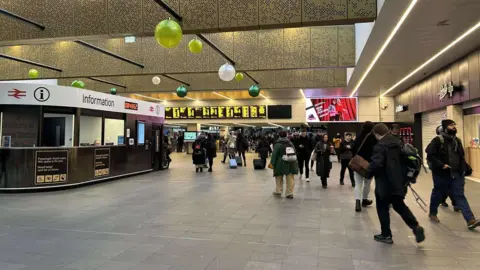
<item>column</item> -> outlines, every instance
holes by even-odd
[[[199,132],[201,129],[201,125],[198,123],[193,123],[191,124],[187,124],[187,131],[192,131]],[[188,154],[192,154],[192,142],[185,142],[186,148],[187,146],[186,153]]]
[[[461,105],[450,105],[446,107],[447,115],[447,119],[450,119],[454,121],[457,125],[457,137],[461,139],[464,146],[464,147],[468,145],[468,144],[469,143],[464,141],[463,124],[463,110]]]

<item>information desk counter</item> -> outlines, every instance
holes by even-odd
[[[20,191],[24,190],[45,189],[74,186],[119,177],[152,171],[152,158],[149,150],[144,147],[130,147],[123,145],[119,146],[97,146],[75,147],[20,147],[0,148],[0,191]]]

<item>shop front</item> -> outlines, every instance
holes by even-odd
[[[19,83],[0,84],[0,191],[54,188],[78,185],[152,171],[162,167],[162,150],[164,114],[163,105],[76,88],[51,85],[23,84]]]
[[[467,156],[467,160],[474,170],[474,177],[480,178],[480,150],[478,142],[479,134],[480,106],[480,48],[461,59],[448,65],[395,97],[396,110],[395,119],[397,121],[413,123],[414,129],[422,139],[418,140],[421,145],[416,145],[418,149],[423,149],[422,153],[425,158],[425,150],[427,146],[436,135],[436,129],[441,123],[442,119],[451,119],[456,122],[458,131],[457,135],[463,142]]]

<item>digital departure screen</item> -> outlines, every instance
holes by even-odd
[[[165,110],[165,115],[166,119],[173,119],[177,120],[186,119],[266,119],[267,113],[267,109],[266,105],[252,105],[248,106],[215,106],[193,107],[167,107]]]

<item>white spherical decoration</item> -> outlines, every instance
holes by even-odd
[[[225,81],[229,81],[233,80],[236,74],[235,68],[231,65],[227,63],[226,63],[219,68],[218,74],[221,80]]]
[[[161,78],[157,76],[156,76],[152,78],[152,83],[156,85],[160,84],[161,80]]]

